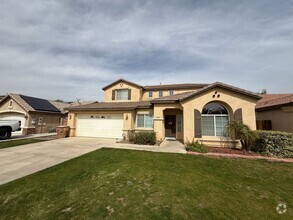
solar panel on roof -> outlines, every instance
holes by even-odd
[[[38,98],[30,97],[22,95],[20,95],[21,98],[27,102],[30,106],[36,110],[42,111],[55,112],[60,112],[60,110],[58,109],[47,100]]]

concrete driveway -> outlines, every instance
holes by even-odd
[[[110,145],[115,144],[115,140],[111,139],[89,138],[85,138],[80,137],[74,138],[59,139],[37,143],[13,147],[8,148],[0,149],[0,184],[2,184],[36,172],[47,168],[95,150]]]
[[[87,138],[83,137],[76,137],[72,138],[59,139],[13,147],[0,149],[0,185],[47,168],[98,149],[103,147],[110,148],[114,148],[160,152],[182,153],[186,153],[184,147],[180,142],[174,141],[165,141],[159,146],[139,145],[120,143],[116,143],[116,139]]]

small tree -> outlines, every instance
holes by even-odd
[[[251,145],[253,141],[257,138],[257,136],[256,132],[252,131],[248,126],[244,124],[240,121],[233,121],[228,124],[228,129],[235,132],[235,137],[236,139],[240,139],[241,145],[244,150],[250,151]]]

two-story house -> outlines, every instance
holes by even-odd
[[[260,97],[255,93],[225,84],[217,82],[212,84],[178,84],[162,85],[142,86],[126,80],[120,79],[104,87],[104,102],[99,102],[70,108],[69,113],[68,124],[70,127],[70,136],[81,136],[111,138],[121,138],[127,135],[128,131],[155,131],[158,140],[162,140],[166,138],[171,138],[181,140],[185,142],[198,139],[207,144],[216,145],[225,138],[229,143],[234,143],[231,135],[227,132],[226,125],[233,120],[241,120],[252,129],[256,129],[255,114],[255,106]]]

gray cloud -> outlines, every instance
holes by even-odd
[[[125,78],[141,84],[196,82],[208,82],[221,81],[254,91],[260,91],[264,88],[273,93],[292,92],[293,70],[293,1],[263,0],[255,1],[215,0],[205,1],[183,0],[163,1],[92,0],[82,1],[60,0],[42,1],[33,0],[27,1],[3,0],[0,6],[0,77],[0,94],[15,92],[47,98],[58,98],[69,100],[79,98],[92,100],[103,99],[101,88],[117,78]]]

